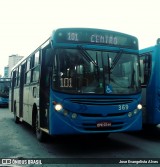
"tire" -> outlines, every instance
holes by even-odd
[[[36,114],[35,125],[35,131],[37,140],[41,142],[45,142],[46,140],[46,133],[41,130],[39,126],[39,120],[38,113]]]

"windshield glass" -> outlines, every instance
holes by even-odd
[[[86,50],[81,47],[76,48],[78,49],[58,49],[54,58],[53,75],[53,88],[58,91],[75,94],[75,93],[82,94],[114,94],[132,94],[138,92],[140,88],[139,79],[138,56],[133,54],[129,54],[121,52],[113,52],[94,50]]]
[[[0,82],[0,96],[9,96],[9,88],[10,82],[9,81],[7,82],[2,82],[4,81]]]

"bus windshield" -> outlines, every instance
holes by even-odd
[[[8,81],[0,81],[0,96],[3,97],[8,97],[9,95],[9,88],[10,82]]]
[[[140,89],[139,79],[138,77],[139,73],[138,62],[138,55],[120,52],[93,50],[87,50],[81,47],[76,48],[78,49],[67,49],[61,48],[57,49],[56,54],[54,58],[53,75],[53,89],[64,93],[81,94],[132,94],[137,93]]]

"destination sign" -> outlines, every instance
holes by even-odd
[[[93,29],[84,29],[86,28],[78,29],[79,28],[72,29],[66,28],[68,29],[59,29],[55,32],[53,36],[53,40],[54,42],[63,43],[82,43],[99,44],[108,45],[119,46],[136,49],[138,49],[138,43],[137,38],[129,35],[117,32],[105,30]]]

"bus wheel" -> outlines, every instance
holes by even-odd
[[[16,103],[14,103],[14,122],[18,124],[19,122],[20,124],[19,118],[17,116],[16,107]]]
[[[36,136],[38,140],[38,141],[43,142],[46,140],[46,135],[40,128],[39,123],[40,125],[39,120],[38,114],[37,112],[36,117],[35,124]]]

